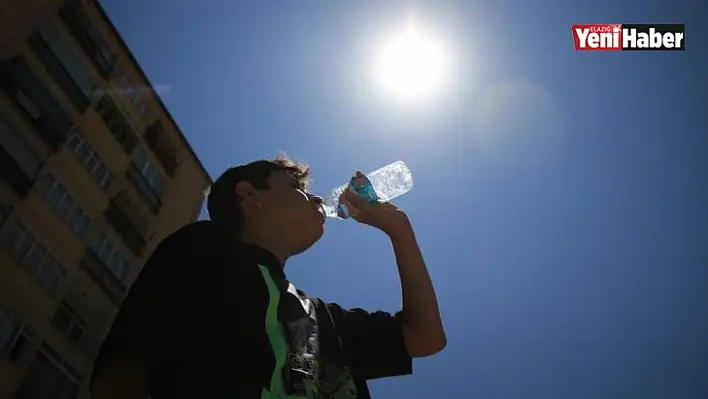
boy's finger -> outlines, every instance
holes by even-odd
[[[345,194],[345,199],[352,205],[360,210],[364,210],[368,209],[371,205],[366,199],[360,196],[351,190],[347,190]]]

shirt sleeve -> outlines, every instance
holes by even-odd
[[[341,336],[344,353],[355,373],[366,380],[388,377],[407,375],[412,374],[412,358],[408,353],[404,340],[401,319],[401,311],[393,315],[384,311],[369,312],[363,309],[344,309],[337,304],[327,304],[337,329]]]
[[[198,226],[190,225],[170,236],[161,243],[149,258],[124,300],[94,363],[94,369],[91,379],[92,384],[96,375],[114,359],[123,356],[143,362],[147,369],[149,386],[162,378],[168,378],[178,356],[183,342],[189,342],[190,326],[197,324],[193,319],[191,323],[183,323],[184,314],[200,315],[192,311],[200,304],[194,303],[192,292],[209,293],[204,287],[207,283],[208,272],[204,269],[209,263],[219,261],[215,258],[218,253],[213,250],[213,236],[205,235],[204,229]],[[207,295],[197,295],[200,301],[208,301]]]
[[[110,362],[119,357],[124,357],[145,363],[149,374],[158,367],[158,359],[166,359],[170,356],[169,351],[170,346],[168,340],[171,335],[166,333],[172,321],[170,313],[169,298],[164,294],[170,290],[171,282],[158,277],[164,276],[164,271],[169,255],[169,249],[167,243],[162,243],[149,259],[123,301],[116,317],[107,336],[104,340],[95,362],[91,382]]]

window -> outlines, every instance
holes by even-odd
[[[80,389],[79,384],[82,379],[78,372],[59,356],[57,352],[52,349],[44,342],[41,349],[42,350],[38,352],[34,361],[27,371],[15,396],[17,399],[34,399],[41,398],[64,399],[73,399],[77,397]]]
[[[121,146],[125,153],[131,153],[137,144],[138,138],[137,130],[129,123],[123,113],[113,101],[106,96],[103,96],[96,105],[96,110],[116,140]]]
[[[27,345],[33,337],[33,331],[26,326],[24,326],[20,319],[14,314],[5,309],[0,308],[0,352],[4,353],[10,360],[16,361],[21,357]]]
[[[123,71],[119,83],[120,86],[123,91],[131,101],[137,110],[144,119],[145,122],[149,123],[153,117],[147,101],[147,95],[152,91],[151,87],[144,85],[136,85],[129,75],[127,71]]]
[[[79,342],[85,328],[85,323],[77,313],[64,301],[57,310],[52,320],[52,325],[67,335],[72,342],[77,343]]]
[[[52,294],[56,294],[61,282],[66,274],[65,270],[52,255],[49,254],[46,248],[37,241],[35,237],[26,230],[20,223],[16,223],[12,229],[6,240],[6,245],[17,259],[27,271],[31,273],[39,285],[43,287],[46,291]]]
[[[130,265],[129,258],[125,252],[110,241],[104,233],[99,233],[92,242],[91,247],[92,252],[101,260],[106,268],[120,281],[122,281]]]
[[[77,159],[98,185],[104,189],[106,189],[113,183],[113,177],[108,168],[102,161],[83,136],[75,130],[69,135],[68,146],[75,155]]]
[[[29,67],[22,58],[16,57],[0,61],[0,86],[8,93],[15,103],[35,125],[42,136],[55,151],[63,141],[65,136],[72,124],[69,117]]]
[[[66,43],[62,38],[59,32],[50,25],[46,25],[31,37],[29,42],[36,55],[76,106],[82,112],[89,106],[94,89],[91,79]]]
[[[74,197],[54,176],[47,174],[40,177],[37,183],[37,187],[44,197],[52,206],[73,233],[79,236],[84,236],[91,222],[90,218],[80,206],[75,201]]]
[[[14,159],[22,170],[29,176],[33,178],[41,168],[42,164],[38,154],[34,150],[11,124],[0,115],[0,146],[4,148],[7,153]]]
[[[111,74],[117,61],[117,57],[111,50],[96,28],[91,22],[79,0],[70,0],[60,10],[60,15],[71,32],[89,58],[91,59],[104,78],[108,78]]]
[[[141,149],[138,149],[133,156],[133,164],[150,185],[156,195],[161,198],[163,196],[164,186],[164,182],[163,177],[157,168],[153,164],[148,157],[145,151]]]

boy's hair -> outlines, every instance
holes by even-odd
[[[209,190],[207,201],[207,209],[212,222],[233,233],[239,233],[243,227],[244,217],[240,204],[242,200],[236,192],[236,185],[242,181],[249,181],[257,190],[264,190],[269,188],[268,179],[274,171],[286,171],[292,174],[306,191],[309,185],[310,167],[302,163],[296,163],[283,154],[273,159],[263,159],[246,164],[229,168],[216,180]]]

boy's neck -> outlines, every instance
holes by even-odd
[[[283,268],[288,257],[287,252],[283,247],[280,240],[269,238],[265,234],[254,231],[248,229],[244,229],[240,236],[240,240],[245,243],[251,244],[259,247],[269,252],[277,258]]]

